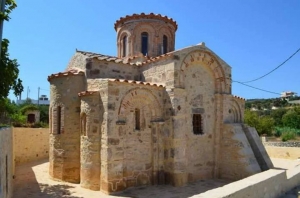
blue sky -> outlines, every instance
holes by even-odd
[[[127,0],[91,0],[87,1],[79,0],[29,0],[23,1],[17,0],[18,6],[11,15],[11,20],[5,23],[3,37],[10,39],[10,46],[9,50],[11,57],[18,59],[21,78],[25,89],[22,95],[23,100],[26,96],[27,87],[31,88],[29,97],[36,99],[38,95],[38,87],[42,88],[40,94],[45,94],[49,96],[49,84],[47,80],[47,76],[64,70],[76,49],[111,55],[116,55],[116,34],[114,28],[115,21],[121,17],[135,13],[154,13],[166,15],[177,21],[178,27],[176,34],[176,50],[203,42],[216,53],[232,67],[232,79],[238,81],[245,81],[254,79],[268,72],[280,64],[298,49],[300,48],[300,0],[294,0],[217,0],[187,0],[183,1],[175,0],[153,0],[149,1]],[[289,90],[300,93],[300,52],[288,62],[270,75],[249,85],[278,93]],[[276,95],[260,91],[234,83],[232,93],[247,99],[254,98],[268,98],[279,97]],[[10,93],[10,99],[15,99],[14,95]]]

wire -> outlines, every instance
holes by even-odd
[[[277,92],[270,91],[255,87],[245,84],[242,82],[237,81],[233,81],[231,82],[235,82],[248,87],[262,91],[274,94],[278,95],[282,95],[279,93],[275,93]]]
[[[279,68],[283,65],[288,61],[300,51],[300,47],[297,51],[296,49],[296,52],[295,52],[288,58],[278,66],[269,72],[264,75],[252,80],[243,82],[238,82],[241,83],[248,83],[256,81],[263,78],[268,75],[270,74]]]

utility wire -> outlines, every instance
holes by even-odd
[[[297,51],[296,49],[296,52],[295,52],[288,58],[283,62],[275,68],[269,72],[264,75],[252,80],[243,82],[237,82],[239,83],[248,83],[256,81],[263,78],[268,75],[270,74],[279,68],[287,62],[300,51],[300,47]],[[236,82],[238,81],[234,81]]]
[[[271,91],[266,90],[252,86],[245,84],[242,82],[237,81],[233,81],[231,82],[235,82],[248,87],[262,91],[274,94],[278,95],[282,95],[279,93],[278,93]]]

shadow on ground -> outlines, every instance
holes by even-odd
[[[70,189],[71,189],[75,187],[63,184],[51,185],[42,183],[38,183],[36,176],[32,168],[41,164],[49,162],[48,161],[48,159],[44,159],[46,160],[41,160],[21,165],[16,167],[15,178],[13,182],[14,188],[13,198],[38,198],[36,197],[43,198],[59,198],[63,197],[70,198],[81,198],[83,197],[73,196],[71,194]],[[45,170],[45,174],[48,174],[47,170]]]
[[[71,193],[69,189],[74,188],[74,187],[66,185],[51,185],[51,186],[47,184],[41,184],[39,185],[41,190],[40,194],[41,196],[39,197],[43,197],[43,195],[47,195],[44,197],[55,198],[59,198],[63,197],[70,198],[81,198],[83,197],[72,196]]]
[[[47,159],[45,159],[16,167],[16,177],[14,180],[14,191],[13,198],[97,198],[114,198],[118,197],[145,198],[185,198],[205,192],[205,191],[220,187],[230,183],[230,181],[217,179],[218,180],[204,180],[189,184],[182,187],[174,187],[170,185],[144,186],[130,188],[122,192],[116,193],[110,196],[98,191],[91,191],[80,187],[80,185],[53,181],[49,177],[49,163]]]

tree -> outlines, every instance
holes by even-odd
[[[297,111],[300,111],[296,108],[294,109],[292,109],[288,111],[284,116],[283,114],[282,121],[283,125],[287,127],[300,129],[300,112]]]
[[[283,115],[287,112],[287,110],[283,108],[278,108],[280,109],[272,110],[271,112],[271,116],[275,121],[276,126],[283,126],[282,119]]]
[[[6,99],[8,95],[10,90],[13,90],[15,95],[20,95],[23,90],[22,81],[18,78],[19,72],[18,66],[19,66],[16,59],[10,59],[9,57],[8,48],[9,44],[9,40],[5,39],[3,39],[1,43],[2,44],[1,49],[0,73],[0,103],[2,102],[3,104],[5,97]],[[12,0],[6,0],[5,9],[3,13],[1,11],[0,16],[0,20],[3,21],[9,21],[10,18],[9,15],[14,8],[16,7],[16,3]]]
[[[271,135],[274,128],[275,122],[273,118],[269,116],[259,116],[258,113],[252,111],[246,110],[245,113],[245,118],[244,116],[245,123],[252,127],[256,128],[257,131],[259,135],[265,134],[270,135]]]

